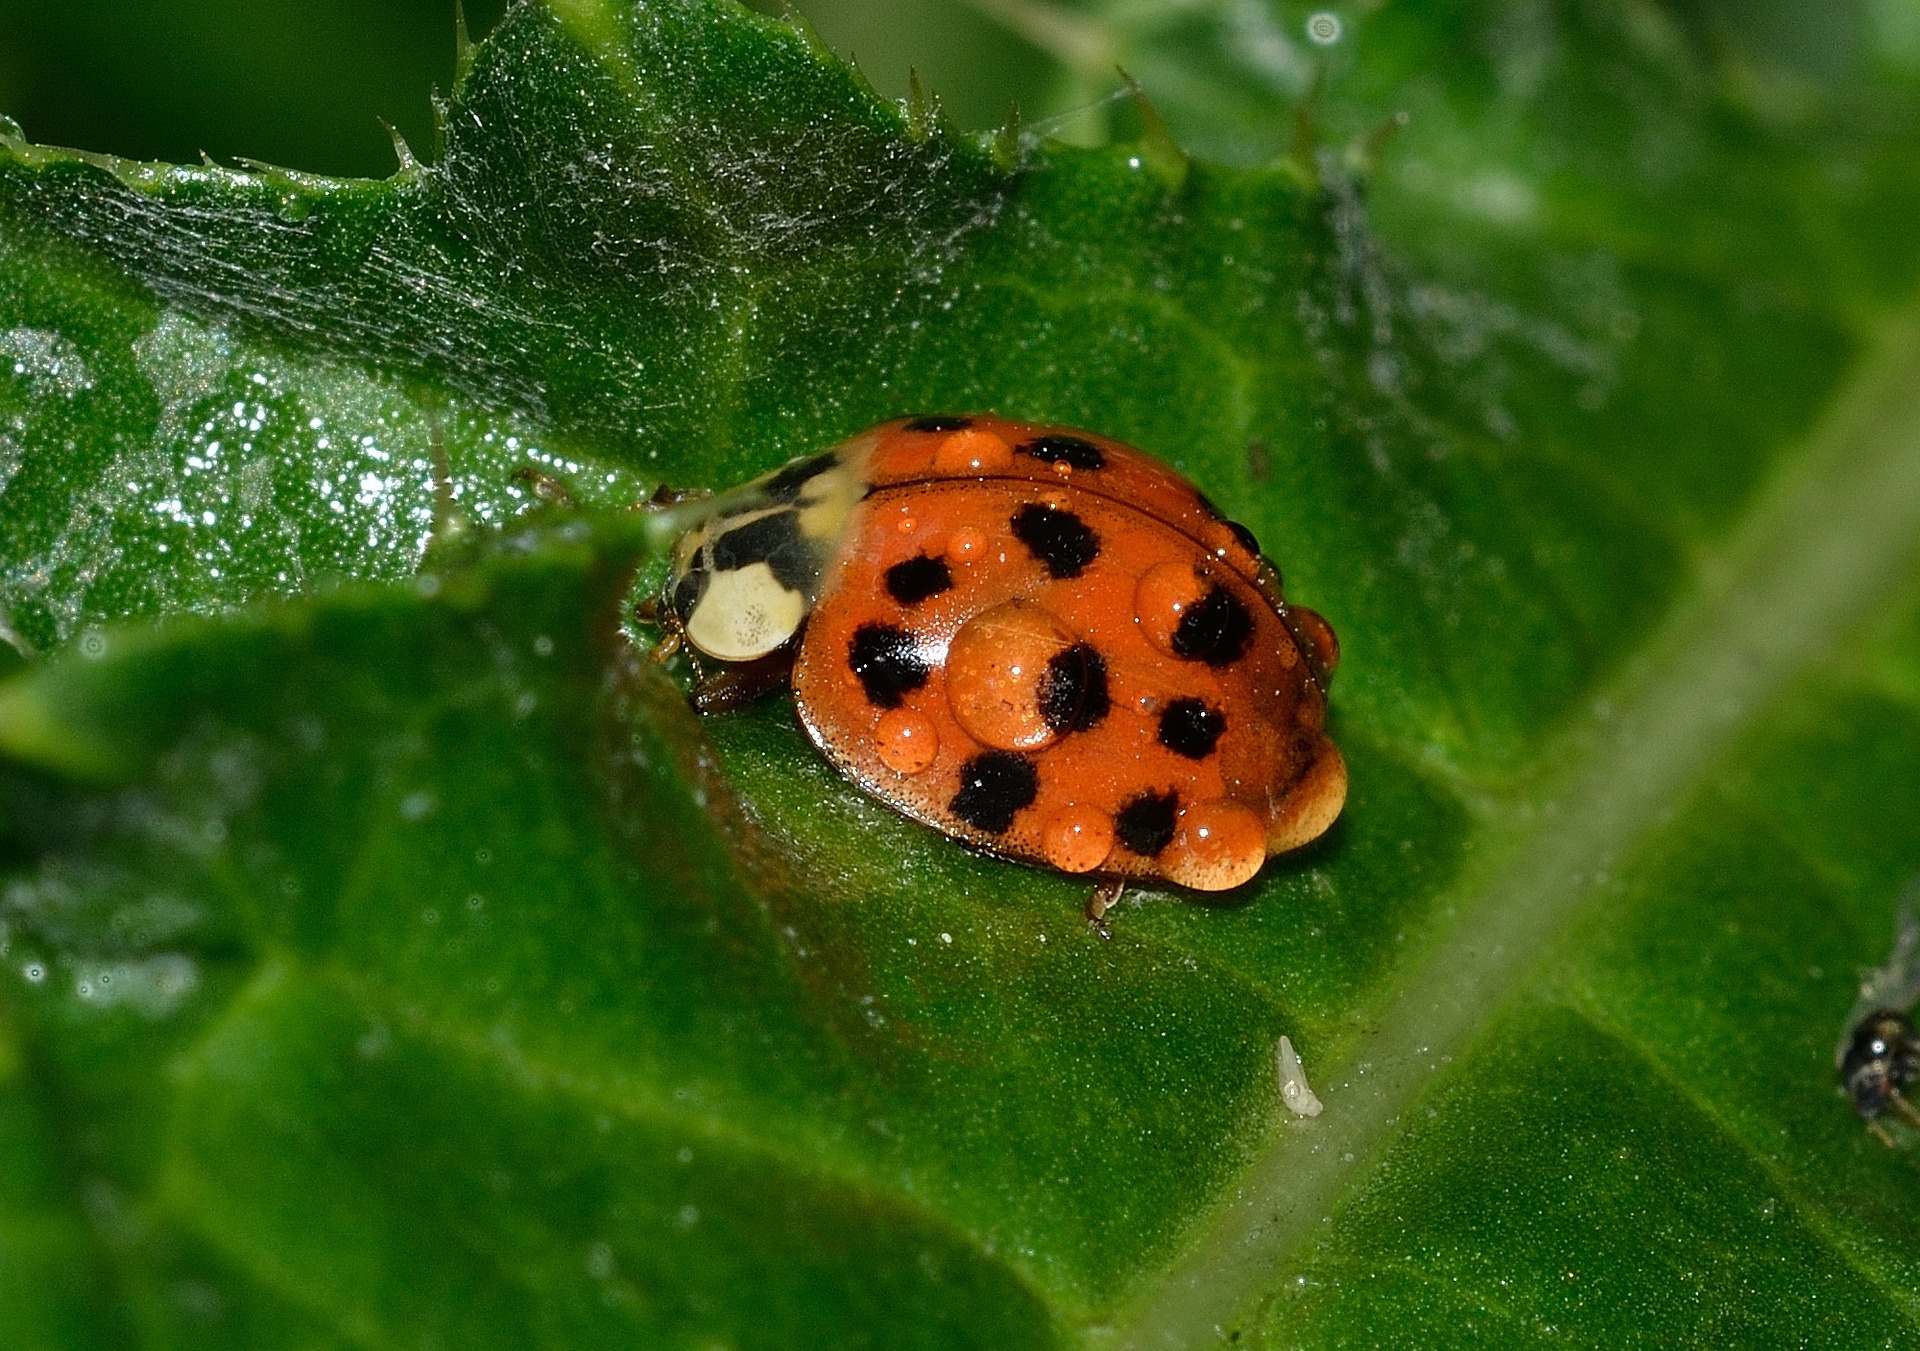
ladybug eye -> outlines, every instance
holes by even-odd
[[[707,588],[708,575],[702,568],[687,572],[673,588],[670,605],[674,613],[683,624],[689,620]]]

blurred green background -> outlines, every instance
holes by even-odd
[[[394,155],[380,119],[391,122],[423,156],[433,144],[430,90],[451,85],[455,59],[454,0],[66,0],[0,0],[0,112],[15,118],[34,141],[171,162],[246,157],[313,172],[382,177],[392,171]],[[979,7],[956,0],[812,0],[799,6],[835,51],[853,56],[881,93],[904,96],[910,65],[916,65],[955,123],[968,129],[999,125],[1011,100],[1042,114],[1073,93],[1047,55]],[[476,38],[496,23],[508,0],[466,0],[467,21]]]

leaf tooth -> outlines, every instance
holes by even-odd
[[[463,0],[454,0],[455,44],[456,67],[455,86],[465,79],[471,70],[474,48]]]
[[[821,36],[808,17],[789,0],[783,6],[782,19],[796,35],[800,37],[811,52],[820,58],[837,63],[838,59],[831,47]]]
[[[1178,192],[1184,185],[1190,165],[1189,158],[1143,89],[1125,69],[1116,65],[1117,70],[1135,104],[1142,126],[1142,134],[1138,143],[1143,166],[1170,192]]]
[[[402,176],[411,176],[417,174],[421,167],[400,130],[385,118],[380,118],[380,122],[390,136],[398,161],[398,173]]]
[[[436,87],[430,92],[430,105],[433,113],[434,151],[436,161],[444,163],[446,157],[448,128],[451,117],[451,103]]]
[[[1011,171],[1020,166],[1023,150],[1023,134],[1019,104],[1015,101],[1010,103],[1008,119],[1002,128],[994,134],[992,141],[992,154],[997,165],[1004,171]]]
[[[843,64],[846,71],[860,91],[876,100],[882,98],[860,66],[856,54],[850,53]]]
[[[928,92],[915,67],[909,66],[910,87],[906,107],[907,126],[909,135],[916,141],[926,141],[937,131],[940,112],[937,99]]]

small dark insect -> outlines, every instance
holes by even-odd
[[[1839,1065],[1842,1083],[1856,1111],[1878,1138],[1891,1147],[1896,1141],[1878,1119],[1891,1105],[1911,1124],[1920,1126],[1920,1114],[1901,1092],[1920,1074],[1920,1034],[1906,1015],[1882,1008],[1871,1012],[1856,1027]]]
[[[1920,1128],[1920,1113],[1902,1092],[1920,1076],[1920,1035],[1908,1014],[1920,996],[1920,877],[1904,890],[1899,908],[1894,947],[1885,964],[1867,974],[1834,1058],[1842,1089],[1873,1135],[1891,1148],[1898,1143],[1882,1118],[1892,1108],[1908,1127]]]

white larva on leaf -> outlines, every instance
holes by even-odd
[[[1280,1092],[1285,1105],[1297,1116],[1312,1117],[1320,1115],[1324,1106],[1310,1088],[1301,1062],[1289,1038],[1283,1035],[1279,1041],[1277,1054]]]

